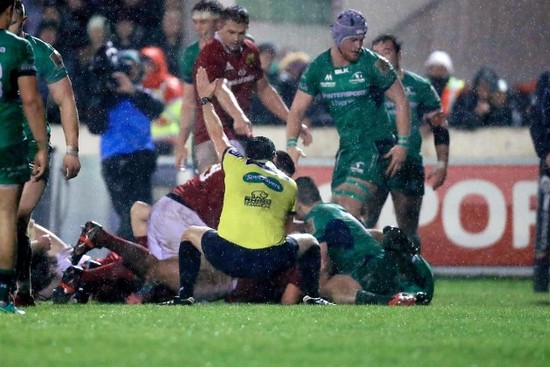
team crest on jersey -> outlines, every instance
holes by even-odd
[[[364,173],[365,169],[365,163],[361,161],[354,163],[351,168],[350,167],[351,172],[362,174]]]
[[[248,65],[252,65],[255,61],[255,55],[252,53],[251,53],[247,55],[245,63]]]
[[[258,190],[251,192],[251,194],[244,197],[244,205],[247,206],[257,207],[264,208],[270,208],[272,203],[272,201],[269,197],[268,193],[262,190]]]
[[[240,77],[244,77],[247,73],[246,69],[240,69],[238,72],[238,76]]]
[[[270,189],[279,192],[283,192],[283,186],[276,178],[267,177],[256,172],[248,172],[243,177],[243,181],[249,183],[262,183]]]
[[[62,58],[58,51],[54,50],[49,56],[52,61],[56,66],[57,70],[60,70],[64,67]]]
[[[357,71],[359,72],[355,72],[351,77],[349,81],[352,84],[364,83],[365,82],[365,78],[363,76],[361,71]]]
[[[6,52],[6,48],[4,47],[0,47],[0,53],[5,53]]]

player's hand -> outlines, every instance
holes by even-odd
[[[122,72],[115,72],[111,75],[116,79],[117,85],[116,92],[119,93],[129,94],[133,94],[135,93],[135,89],[133,84],[130,78],[126,73]]]
[[[49,168],[49,157],[47,149],[39,149],[35,155],[34,160],[32,175],[32,180],[36,182],[44,178]]]
[[[212,82],[209,81],[207,73],[205,67],[199,67],[197,72],[196,79],[196,84],[197,92],[200,98],[210,98],[212,97],[217,86],[217,79]]]
[[[178,143],[177,145],[176,143],[175,160],[175,164],[176,168],[180,169],[184,169],[186,167],[187,163],[188,156],[188,152],[187,148],[183,145]]]
[[[62,173],[67,181],[77,176],[81,168],[81,164],[78,156],[66,154],[63,159],[63,162]]]
[[[428,175],[428,181],[431,181],[433,189],[436,190],[443,185],[447,175],[447,165],[439,165],[440,164],[433,166],[433,167]]]
[[[293,161],[296,166],[297,166],[299,158],[301,157],[305,157],[306,156],[302,149],[296,146],[292,147],[287,147],[287,153],[289,154]]]
[[[33,251],[47,251],[51,250],[52,247],[51,238],[49,234],[44,234],[36,239],[36,243],[33,246]]]
[[[241,116],[241,118],[237,119],[235,119],[233,123],[233,127],[237,135],[239,135],[251,137],[253,136],[252,129],[252,125],[249,119],[245,116]]]
[[[382,157],[386,159],[390,159],[389,165],[386,171],[386,175],[390,177],[394,176],[399,170],[402,166],[405,161],[407,154],[407,150],[404,146],[396,145],[391,148],[389,152]]]
[[[311,130],[306,124],[301,124],[301,127],[300,136],[302,139],[304,146],[309,146],[313,141]]]

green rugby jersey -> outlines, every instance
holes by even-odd
[[[199,41],[196,42],[187,47],[183,52],[179,60],[179,65],[180,79],[182,79],[184,83],[193,84],[193,72],[194,64],[200,52]]]
[[[437,93],[428,80],[416,74],[409,71],[404,71],[402,82],[411,110],[411,126],[408,153],[409,156],[420,155],[421,146],[422,140],[420,130],[420,125],[424,114],[441,109],[441,102]],[[385,103],[389,116],[393,123],[394,133],[397,133],[395,125],[395,105],[391,100],[386,99]]]
[[[19,96],[17,80],[18,76],[32,75],[36,74],[33,51],[29,42],[5,30],[0,30],[0,132],[0,148],[12,145],[23,140],[24,136],[22,123],[24,115]]]
[[[384,252],[382,248],[363,225],[352,215],[339,205],[330,203],[322,203],[315,206],[304,219],[304,221],[311,221],[314,231],[313,235],[320,242],[327,242],[328,252],[336,273],[348,274],[353,276],[357,274],[365,264],[365,259],[375,257],[383,254]]]
[[[25,33],[25,39],[30,42],[35,58],[35,65],[37,72],[37,77],[42,80],[43,80],[48,84],[52,84],[64,78],[68,75],[61,56],[58,51],[54,49],[51,45],[35,37]],[[26,137],[32,138],[32,133],[25,117],[24,124],[24,132]],[[50,134],[51,128],[48,122],[46,122],[47,133]],[[45,100],[43,104],[47,104]]]
[[[340,148],[348,148],[355,149],[362,146],[371,145],[375,140],[391,138],[393,129],[384,105],[384,92],[397,80],[397,74],[390,64],[383,58],[364,47],[357,62],[341,67],[334,67],[332,61],[329,50],[322,53],[311,63],[302,75],[299,85],[300,90],[310,95],[320,94],[328,103],[329,112],[334,122],[340,137]]]

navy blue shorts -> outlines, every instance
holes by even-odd
[[[230,276],[238,278],[253,278],[258,279],[271,277],[276,273],[290,268],[295,266],[299,247],[295,239],[287,236],[286,240],[283,244],[261,249],[249,249],[237,245],[220,237],[216,230],[211,230],[204,233],[201,244],[206,259],[217,269]]]

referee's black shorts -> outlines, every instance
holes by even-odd
[[[217,269],[230,276],[238,278],[254,278],[258,279],[271,277],[276,273],[290,268],[295,266],[299,248],[296,240],[288,236],[283,244],[261,249],[251,249],[242,247],[235,244],[220,237],[216,230],[210,230],[203,234],[201,245],[206,259]]]

